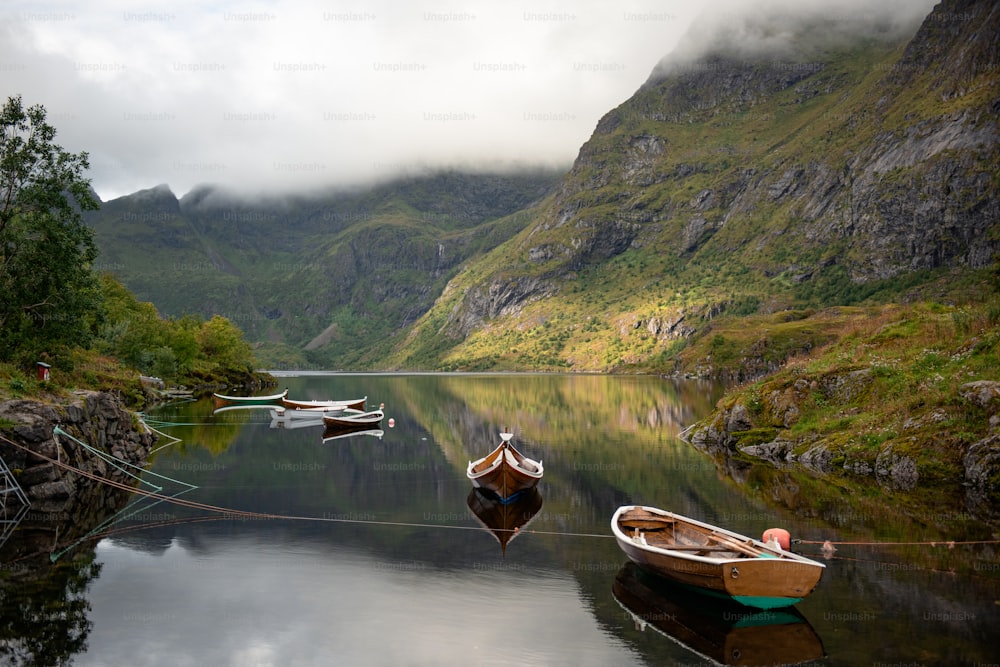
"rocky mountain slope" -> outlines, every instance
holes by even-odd
[[[1000,12],[992,1],[946,0],[920,21],[837,16],[832,9],[767,13],[773,4],[715,25],[696,24],[687,42],[665,57],[634,96],[603,116],[567,174],[438,174],[355,191],[249,201],[206,187],[178,199],[164,186],[110,202],[90,218],[101,250],[100,264],[168,315],[223,313],[263,346],[259,357],[269,366],[450,369],[676,370],[679,352],[718,317],[911,298],[929,292],[954,301],[968,277],[991,266],[1000,247],[1000,187],[998,35]],[[777,358],[757,369],[774,370]]]
[[[823,15],[792,23],[778,16],[747,19],[741,33],[776,31],[776,22],[786,21],[791,38],[750,52],[724,40],[696,55],[668,56],[633,97],[603,117],[566,177],[524,231],[456,279],[400,350],[398,364],[427,363],[446,335],[454,345],[441,363],[447,367],[517,366],[525,361],[594,371],[663,360],[686,338],[720,313],[770,312],[790,307],[855,303],[873,296],[899,297],[903,290],[932,281],[946,269],[978,270],[991,264],[999,247],[1000,177],[998,35],[1000,12],[995,3],[957,0],[939,4],[920,26],[871,25],[859,33]]]
[[[342,367],[351,363],[361,350],[386,339],[424,313],[459,266],[518,232],[529,221],[523,211],[546,195],[561,174],[549,172],[514,174],[440,173],[402,179],[360,190],[319,192],[306,195],[249,199],[207,185],[178,198],[166,184],[108,202],[86,219],[95,231],[100,254],[96,268],[114,273],[142,300],[151,301],[166,316],[223,314],[245,331],[248,338],[264,346],[257,355],[268,366]]]

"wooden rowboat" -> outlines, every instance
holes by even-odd
[[[260,404],[254,404],[250,403],[246,404],[230,404],[217,401],[216,402],[217,407],[212,410],[214,415],[230,412],[244,411],[263,410],[273,409],[273,404],[268,404],[264,403]]]
[[[239,405],[266,405],[280,402],[287,394],[287,388],[280,393],[267,396],[253,396],[247,397],[223,395],[218,393],[212,395],[217,406],[223,406],[228,404]]]
[[[286,397],[282,397],[281,402],[282,406],[295,410],[302,409],[315,409],[338,410],[347,409],[364,410],[366,405],[367,397],[356,399],[334,400],[293,400]]]
[[[381,422],[384,417],[383,411],[379,409],[373,411],[365,412],[358,410],[345,410],[339,414],[333,415],[327,414],[323,416],[323,421],[326,427],[339,427],[364,425],[369,427],[373,427]]]
[[[495,493],[502,499],[510,498],[519,492],[535,486],[543,474],[543,466],[541,462],[530,459],[519,452],[510,442],[513,433],[501,433],[501,443],[486,456],[475,461],[470,461],[467,468],[467,475],[474,486],[489,489]]]
[[[793,605],[813,591],[822,576],[825,565],[800,555],[785,551],[775,543],[766,543],[715,526],[653,507],[628,505],[618,508],[612,517],[611,528],[619,546],[629,559],[641,567],[659,575],[712,594],[729,597],[745,605],[765,609]]]

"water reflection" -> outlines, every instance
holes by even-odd
[[[81,488],[79,503],[39,503],[18,513],[11,536],[0,547],[0,661],[4,664],[63,665],[85,649],[92,626],[87,589],[100,573],[102,565],[94,559],[95,532],[112,525],[116,519],[140,507],[129,499],[129,492],[105,486],[91,486]]]
[[[325,425],[322,435],[323,442],[330,442],[347,438],[359,436],[366,436],[380,439],[385,435],[385,431],[380,428],[372,428],[366,425],[345,426],[343,425]]]
[[[612,589],[615,599],[633,619],[638,629],[643,630],[650,626],[694,653],[725,665],[790,665],[820,659],[825,653],[821,639],[803,615],[793,607],[765,611],[752,609],[685,588],[649,573],[628,562],[616,575]]]
[[[90,608],[73,628],[56,629],[69,641],[85,631],[86,643],[72,643],[76,665],[128,664],[141,654],[148,664],[506,664],[511,635],[533,652],[523,661],[535,664],[654,665],[696,662],[690,650],[651,632],[640,632],[613,596],[613,583],[624,559],[608,528],[614,509],[623,504],[652,504],[752,535],[778,525],[797,538],[823,540],[928,539],[945,534],[944,518],[917,524],[909,505],[788,470],[769,470],[700,452],[676,437],[681,428],[710,411],[719,394],[709,386],[644,377],[397,375],[326,374],[282,379],[296,397],[368,396],[396,421],[379,438],[360,433],[324,443],[322,427],[272,428],[268,409],[213,412],[210,400],[158,407],[155,426],[180,441],[161,442],[152,470],[199,486],[183,498],[229,509],[294,516],[299,520],[250,520],[179,506],[156,507],[156,524],[106,537],[87,540],[56,563],[80,554],[83,579],[71,584],[47,573],[36,588],[28,579],[3,578],[5,599],[52,596],[52,604],[63,604],[77,594]],[[932,555],[918,547],[842,547],[817,590],[798,606],[830,654],[824,664],[870,664],[874,661],[950,664],[990,663],[995,654],[1000,572],[994,546],[971,549],[939,547]],[[507,550],[471,507],[467,463],[480,457],[506,424],[531,456],[545,462],[544,500]],[[61,549],[70,533],[52,523],[34,550],[47,562],[56,531]],[[15,605],[2,611],[5,633],[27,632]],[[990,530],[955,521],[951,540]],[[22,523],[1,553],[23,539]],[[741,627],[730,627],[715,632],[733,637]],[[6,573],[20,561],[3,560]]]
[[[501,548],[501,554],[505,556],[507,546],[532,520],[542,507],[542,496],[536,486],[519,492],[513,496],[505,499],[487,489],[475,487],[470,490],[467,500],[467,505],[479,522],[496,538]]]

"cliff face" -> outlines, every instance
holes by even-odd
[[[343,364],[367,345],[388,337],[424,314],[459,266],[496,246],[527,225],[527,217],[517,213],[547,195],[562,174],[554,171],[504,174],[444,172],[386,182],[367,189],[319,191],[305,195],[252,198],[204,186],[177,199],[167,186],[159,186],[105,203],[100,210],[86,215],[101,252],[96,268],[113,272],[140,300],[150,301],[165,315],[199,314],[207,318],[219,313],[237,324],[252,342],[266,341],[314,351],[311,365]]]
[[[64,405],[42,403],[28,400],[11,400],[0,402],[0,418],[15,424],[4,430],[4,437],[19,443],[18,448],[0,440],[0,452],[31,503],[32,511],[59,512],[66,506],[72,506],[77,496],[95,483],[79,475],[33,455],[23,448],[101,477],[128,483],[129,478],[96,454],[68,438],[55,433],[55,426],[93,448],[134,465],[142,465],[156,440],[155,434],[138,425],[132,413],[124,409],[114,395],[105,392],[77,392],[77,399]]]
[[[724,43],[698,54],[667,57],[637,94],[603,118],[544,212],[515,241],[513,258],[483,282],[495,293],[518,293],[521,304],[557,293],[552,283],[573,279],[582,270],[604,265],[630,251],[650,258],[649,275],[673,275],[673,286],[683,292],[707,272],[714,274],[708,290],[724,303],[726,294],[750,292],[786,305],[805,300],[816,305],[850,301],[844,294],[870,283],[943,267],[978,269],[990,265],[1000,248],[1000,177],[995,166],[1000,163],[1000,64],[996,36],[1000,31],[1000,8],[990,1],[950,0],[938,4],[917,28],[871,26],[860,36],[818,19],[789,21],[793,37],[778,47],[746,51]],[[488,321],[499,312],[482,294],[485,288],[472,288],[453,322]],[[523,274],[541,276],[535,292],[524,290]]]

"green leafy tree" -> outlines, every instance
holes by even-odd
[[[203,354],[207,360],[219,368],[239,370],[252,370],[250,364],[253,357],[251,346],[243,339],[242,332],[226,318],[216,315],[203,324],[197,336]]]
[[[46,110],[40,105],[24,108],[20,95],[8,99],[0,111],[0,295],[0,361],[21,358],[63,346],[86,344],[99,310],[100,290],[91,267],[97,253],[91,230],[82,223],[81,211],[99,208],[84,174],[89,167],[87,153],[70,154],[54,143],[56,129],[46,122]]]
[[[152,303],[140,301],[109,273],[99,277],[102,288],[103,315],[96,331],[95,348],[102,353],[113,356],[145,373],[158,376],[169,381],[183,378],[192,374],[211,374],[219,370],[252,370],[255,363],[250,345],[244,340],[242,332],[226,318],[217,315],[206,322],[190,314],[179,318],[164,319],[157,312]]]

